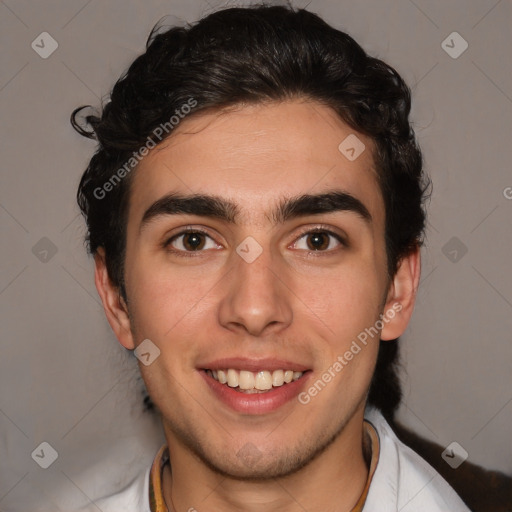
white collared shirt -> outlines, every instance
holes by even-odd
[[[364,418],[373,425],[379,437],[379,460],[370,485],[363,512],[471,512],[447,482],[422,458],[398,439],[378,409],[367,407]],[[80,510],[80,512],[97,512],[98,507],[104,512],[151,512],[149,502],[149,487],[150,467],[120,491],[113,495],[99,499],[89,506]]]
[[[368,512],[471,512],[447,482],[441,477],[437,471],[415,452],[399,440],[378,409],[367,407],[364,418],[373,425],[379,435],[380,453],[379,461],[372,480],[363,511]]]

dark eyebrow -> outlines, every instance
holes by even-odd
[[[342,191],[331,191],[331,192],[319,194],[306,194],[292,198],[286,198],[280,201],[276,210],[271,213],[271,218],[274,224],[282,223],[295,218],[310,215],[329,213],[343,211],[355,213],[369,225],[372,223],[372,217],[366,206],[358,199],[349,193]]]
[[[283,223],[289,220],[303,216],[344,211],[355,213],[369,225],[372,223],[372,217],[366,206],[358,199],[345,191],[332,191],[327,193],[317,194],[306,194],[295,197],[281,199],[276,208],[271,211],[267,218],[275,224]],[[240,214],[240,210],[237,204],[229,200],[216,196],[200,194],[185,195],[179,194],[169,194],[162,197],[155,202],[144,212],[140,227],[140,231],[153,219],[160,216],[169,215],[190,214],[198,216],[215,218],[235,225]]]

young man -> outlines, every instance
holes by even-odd
[[[469,510],[445,481],[424,461],[395,437],[387,422],[401,397],[394,366],[398,340],[411,318],[420,275],[420,252],[425,216],[422,206],[428,183],[409,120],[410,92],[394,69],[366,54],[355,41],[307,11],[281,7],[250,7],[216,11],[190,28],[174,28],[150,38],[146,51],[115,86],[101,117],[87,117],[94,131],[81,133],[98,139],[100,145],[82,179],[77,197],[88,224],[90,249],[96,260],[96,285],[109,322],[121,345],[136,352],[146,388],[162,419],[166,441],[148,472],[120,493],[95,503],[103,511],[249,511],[253,512],[460,511]]]

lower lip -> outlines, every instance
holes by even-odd
[[[207,375],[206,370],[200,370],[200,373],[207,384],[216,396],[229,407],[238,412],[255,415],[269,413],[276,410],[297,396],[303,387],[311,372],[305,372],[302,377],[297,380],[273,389],[263,393],[255,393],[249,394],[237,391],[225,384],[222,384],[213,378]]]

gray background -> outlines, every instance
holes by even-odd
[[[2,327],[0,369],[0,511],[68,511],[122,485],[139,471],[146,468],[163,439],[157,422],[142,411],[135,359],[117,344],[105,319],[93,282],[93,265],[83,248],[84,225],[74,201],[77,183],[96,145],[74,134],[67,121],[72,110],[82,104],[98,105],[114,82],[143,48],[150,29],[162,16],[170,14],[191,23],[222,2],[86,0],[0,1],[0,84],[1,146],[0,227],[3,241],[0,274],[0,300]],[[422,434],[445,447],[455,440],[469,453],[469,461],[511,473],[512,329],[512,178],[511,167],[512,76],[510,63],[512,6],[507,0],[440,1],[387,0],[293,2],[297,7],[306,5],[337,27],[349,32],[367,51],[395,66],[413,89],[413,120],[434,186],[420,292],[413,321],[402,341],[405,401],[398,417]],[[58,459],[47,469],[41,469],[30,454],[45,440],[58,452]],[[458,58],[452,58],[440,45],[455,30],[470,44]],[[42,43],[40,33],[47,32],[59,43],[55,52],[44,60],[31,46],[32,41],[49,50],[49,38]],[[461,48],[460,41],[447,39],[454,52]]]

